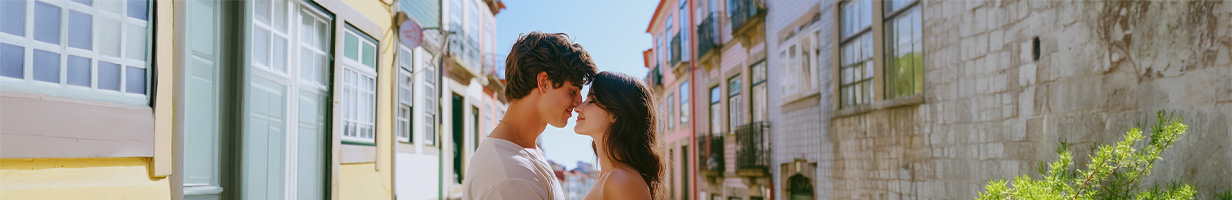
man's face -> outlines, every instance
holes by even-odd
[[[554,127],[561,128],[568,124],[568,120],[572,115],[573,109],[582,102],[582,97],[579,93],[581,88],[570,81],[566,81],[558,88],[548,81],[547,90],[540,101],[538,106],[540,110],[541,118]]]

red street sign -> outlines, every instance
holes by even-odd
[[[422,44],[423,38],[423,31],[421,27],[412,20],[406,20],[401,24],[400,29],[401,42],[406,45],[410,48],[414,48]]]

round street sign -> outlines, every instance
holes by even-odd
[[[423,38],[423,31],[421,27],[416,23],[412,20],[406,20],[401,24],[400,28],[400,32],[401,42],[411,48],[417,47],[422,44]]]

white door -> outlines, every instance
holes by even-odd
[[[185,14],[187,25],[185,29],[184,65],[183,108],[181,124],[183,135],[183,187],[185,199],[220,199],[223,190],[220,159],[222,140],[221,134],[220,107],[223,98],[220,94],[221,72],[221,59],[219,54],[220,34],[219,8],[221,4],[216,1],[186,1]]]
[[[251,18],[248,35],[249,59],[243,73],[244,78],[243,118],[241,179],[243,187],[241,196],[245,199],[321,199],[324,193],[326,157],[327,93],[329,60],[327,51],[329,26],[326,19],[307,6],[301,6],[296,2],[274,0],[249,2]]]

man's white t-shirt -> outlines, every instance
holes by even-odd
[[[533,148],[524,148],[510,141],[496,138],[485,137],[473,155],[468,166],[462,199],[466,200],[473,199],[546,199],[563,200],[565,196],[557,179],[551,167],[543,156],[542,150],[537,147]]]

